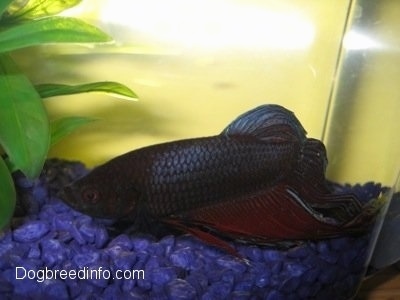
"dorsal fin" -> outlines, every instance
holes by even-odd
[[[273,139],[278,140],[292,140],[300,142],[304,141],[306,138],[306,132],[294,114],[294,113],[281,106],[273,104],[268,105],[263,105],[255,108],[241,115],[225,128],[221,134],[229,136],[245,135],[257,137],[262,140],[269,140]]]

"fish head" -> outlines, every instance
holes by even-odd
[[[124,178],[105,172],[107,168],[97,168],[87,175],[67,186],[63,190],[60,196],[64,202],[74,209],[90,216],[101,218],[115,219],[128,218],[134,214],[140,197],[140,192],[130,183],[125,183]]]

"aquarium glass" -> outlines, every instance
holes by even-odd
[[[79,45],[54,45],[20,51],[14,54],[22,68],[28,72],[36,83],[57,82],[67,84],[108,80],[123,82],[139,96],[138,102],[116,100],[106,95],[93,93],[46,100],[46,106],[52,119],[70,115],[90,116],[97,119],[54,146],[49,156],[82,161],[90,168],[128,151],[153,144],[187,138],[217,135],[237,116],[261,104],[277,103],[293,111],[311,137],[322,140],[326,146],[329,160],[326,178],[341,184],[364,184],[368,182],[378,183],[387,188],[381,197],[385,204],[369,243],[365,266],[378,239],[380,252],[389,238],[377,239],[391,197],[398,199],[393,193],[399,170],[400,145],[399,132],[400,92],[398,85],[400,74],[400,36],[397,29],[400,24],[400,2],[387,0],[376,1],[362,0],[293,1],[195,0],[155,0],[143,1],[103,0],[86,0],[64,15],[78,16],[99,27],[115,38],[115,42],[90,47]],[[375,257],[374,261],[381,267],[387,263]],[[396,261],[392,254],[390,263]]]

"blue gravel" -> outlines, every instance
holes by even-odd
[[[56,197],[59,188],[88,172],[82,164],[49,159],[40,178],[32,182],[19,175],[15,177],[20,201],[10,229],[0,234],[0,299],[43,299],[47,298],[70,299],[260,299],[347,299],[353,296],[365,272],[370,235],[338,237],[334,239],[306,242],[293,248],[283,250],[251,245],[234,244],[235,248],[247,260],[241,260],[203,243],[190,235],[167,235],[160,239],[144,234],[129,234],[114,230],[112,221],[94,219],[72,210]],[[348,186],[335,186],[338,193],[354,192],[363,202],[377,196],[383,190],[379,184],[368,183],[364,185]],[[50,274],[62,271],[76,273],[75,276],[42,279],[46,271]],[[92,278],[80,279],[78,274],[92,273]],[[117,272],[131,276],[126,279],[116,279]]]

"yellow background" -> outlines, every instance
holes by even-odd
[[[386,184],[393,184],[398,171],[400,152],[398,115],[400,111],[398,82],[400,77],[399,38],[400,1],[381,1],[373,7],[364,8],[364,1],[261,1],[217,0],[213,1],[177,0],[130,1],[126,0],[87,0],[67,14],[82,18],[98,26],[115,38],[116,44],[91,47],[80,46],[48,46],[16,54],[20,65],[30,73],[36,83],[52,82],[74,84],[95,81],[111,80],[124,83],[138,94],[140,101],[132,102],[100,94],[89,94],[56,98],[45,101],[52,119],[70,115],[91,116],[100,120],[79,130],[55,146],[49,155],[83,161],[90,167],[133,149],[161,142],[185,138],[217,134],[241,113],[263,103],[278,103],[294,111],[311,137],[322,139],[326,143],[330,162],[327,175],[332,179],[348,182],[382,181]],[[362,37],[348,39],[347,47],[342,47],[342,39],[352,30]]]

